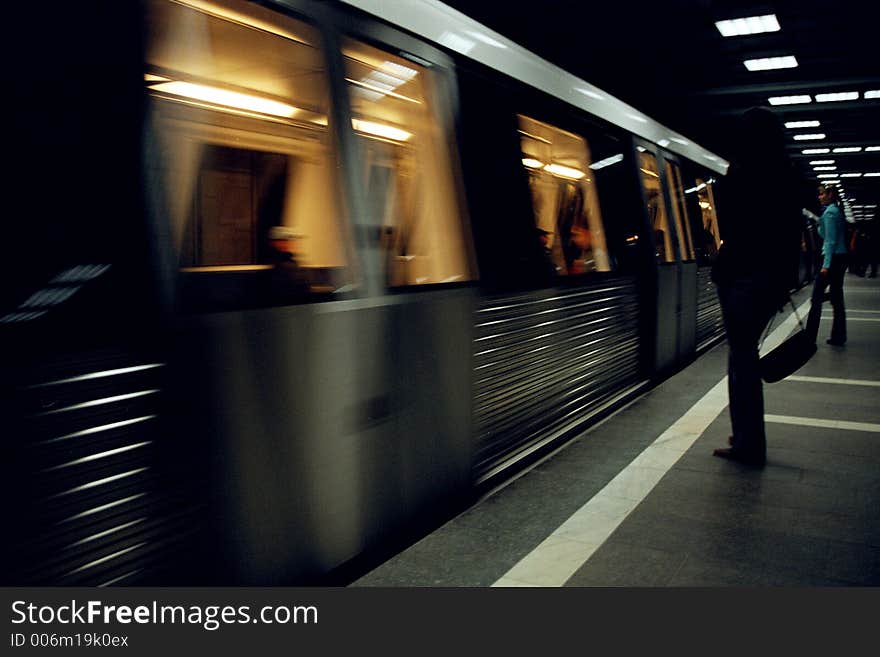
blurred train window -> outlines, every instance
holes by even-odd
[[[561,275],[611,270],[595,177],[597,173],[590,168],[592,163],[589,145],[583,137],[519,114],[519,129],[523,165],[528,173],[537,238],[541,241],[551,268]]]
[[[225,281],[227,303],[294,303],[315,292],[330,292],[349,282],[349,249],[346,241],[333,148],[328,130],[329,100],[326,68],[317,31],[304,23],[253,4],[229,0],[150,0],[147,4],[147,34],[145,82],[150,98],[150,122],[156,149],[147,166],[164,194],[163,204],[182,272]]]
[[[664,196],[656,156],[648,151],[639,150],[639,165],[646,206],[654,237],[655,253],[658,262],[664,263],[675,262],[676,258],[672,243],[669,227]]]
[[[666,161],[665,166],[667,183],[671,197],[678,242],[683,261],[694,261],[694,253],[689,222],[686,208],[680,168],[677,164]]]
[[[346,40],[343,50],[346,77],[352,105],[352,127],[360,139],[366,161],[364,173],[371,219],[379,228],[384,254],[385,281],[389,287],[469,281],[475,278],[476,272],[465,235],[461,204],[455,177],[460,174],[441,106],[445,101],[435,73],[429,68],[353,40]]]
[[[714,178],[706,176],[696,176],[693,185],[684,190],[692,226],[695,236],[695,254],[699,264],[709,264],[713,262],[720,247],[720,236],[713,190]]]

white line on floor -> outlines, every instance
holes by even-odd
[[[867,386],[880,387],[880,381],[836,378],[792,375],[783,380],[787,381],[820,383],[823,384],[839,384],[846,385]]]
[[[868,432],[876,432],[880,433],[880,424],[838,420],[831,420],[815,418],[775,415],[767,414],[765,417],[765,422],[806,426],[834,429],[850,430]]]
[[[513,587],[532,586],[549,587],[562,586],[592,555],[719,415],[727,405],[727,376],[720,381],[601,490],[534,549],[494,583],[493,587]],[[792,313],[765,339],[762,349],[765,353],[783,341],[798,323]],[[802,316],[807,312],[810,304],[808,300],[797,309]]]

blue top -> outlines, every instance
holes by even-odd
[[[829,269],[833,254],[844,254],[848,252],[845,240],[845,226],[843,214],[835,204],[831,203],[826,206],[818,224],[818,231],[823,240],[822,252],[823,256],[822,268]]]

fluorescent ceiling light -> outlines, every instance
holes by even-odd
[[[864,177],[880,177],[880,172],[869,172],[864,174]]]
[[[782,69],[793,68],[798,66],[797,59],[793,56],[783,56],[779,57],[775,57],[755,59],[744,60],[745,67],[750,71],[760,71]]]
[[[775,14],[765,15],[718,21],[714,22],[717,28],[723,37],[729,37],[778,31],[781,29]]]
[[[860,152],[862,149],[862,147],[840,147],[832,149],[834,153],[851,153]]]
[[[830,153],[830,148],[813,148],[811,149],[805,149],[801,151],[803,155],[824,154]]]
[[[810,134],[802,134],[794,135],[794,139],[799,141],[808,140],[820,140],[825,138],[827,136],[823,133],[814,133]]]
[[[768,102],[772,105],[781,105],[804,104],[812,102],[810,95],[789,95],[791,96],[769,97]]]
[[[815,128],[820,126],[820,121],[816,120],[808,120],[804,121],[797,121],[787,122],[784,124],[786,129],[809,128]]]
[[[815,171],[833,171],[837,170],[837,166],[814,166],[813,169]]]
[[[840,185],[840,180],[838,179],[829,179],[827,180],[823,180],[823,184],[835,184]],[[819,176],[820,178],[823,176]]]
[[[824,174],[818,174],[817,178],[837,178],[839,174],[826,173],[822,173]]]
[[[880,98],[880,90],[870,90],[864,92],[864,98],[867,99],[873,99]]]
[[[839,175],[842,178],[850,178],[861,177],[863,173],[843,173]]]
[[[548,164],[543,169],[552,174],[565,178],[574,179],[576,180],[584,177],[585,173],[578,169],[556,164]]]
[[[856,100],[860,97],[858,92],[837,92],[835,93],[816,94],[815,98],[816,102],[834,102],[850,100]]]
[[[299,110],[295,107],[288,104],[248,94],[241,93],[204,85],[180,81],[172,81],[149,86],[152,90],[237,109],[288,118],[293,117]]]
[[[873,152],[880,151],[880,146],[869,146],[871,147],[866,147],[865,150],[867,152]]]
[[[532,158],[522,158],[522,162],[525,167],[538,169],[544,167],[544,163],[542,161]]]
[[[828,165],[835,164],[836,160],[830,159],[832,160],[814,160],[809,162],[810,165]]]
[[[406,131],[384,124],[353,118],[352,125],[355,130],[364,133],[397,141],[406,141],[413,135]]]

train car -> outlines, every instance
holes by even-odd
[[[728,167],[724,159],[438,1],[146,0],[140,3],[64,3],[15,73],[18,125],[11,149],[18,164],[10,231],[15,252],[5,263],[2,313],[7,524],[13,528],[4,560],[5,584],[102,585],[174,584],[283,585],[320,582],[445,519],[482,492],[617,409],[724,337],[720,311],[708,271],[722,239],[712,188]],[[19,8],[22,24],[40,19],[36,8]]]

